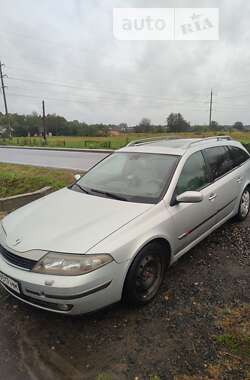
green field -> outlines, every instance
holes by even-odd
[[[51,186],[53,190],[56,190],[63,187],[68,185],[74,181],[73,173],[69,171],[65,170],[51,169],[22,165],[4,164],[0,163],[0,197],[6,197],[20,194],[35,191],[40,189],[46,186]]]
[[[73,173],[66,170],[51,169],[20,165],[4,164],[0,164],[0,197],[5,197],[38,190],[45,186],[50,186],[55,190],[65,186],[73,182]],[[47,139],[47,146],[53,148],[53,147],[84,148],[106,148],[117,149],[125,145],[130,141],[142,138],[165,136],[162,134],[142,134],[136,133],[112,137],[60,137],[54,136]],[[15,137],[11,139],[0,139],[0,144],[8,145],[31,146],[44,146],[43,139],[39,137],[29,138],[22,137],[18,138]],[[250,133],[233,132],[230,136],[244,143],[250,151]],[[200,134],[184,133],[177,136],[186,138],[197,137],[203,137],[212,136],[212,134]],[[167,137],[173,137],[173,134],[168,134]]]
[[[119,136],[97,137],[82,137],[78,136],[74,137],[55,136],[47,138],[47,144],[45,144],[43,138],[39,137],[13,137],[12,139],[4,138],[0,139],[0,145],[7,145],[30,146],[42,146],[55,147],[78,148],[98,149],[102,148],[113,149],[117,149],[128,144],[129,141],[150,137],[159,137],[164,136],[171,137],[175,136],[188,138],[197,137],[201,138],[210,136],[215,135],[230,134],[233,138],[238,140],[246,144],[250,144],[250,132],[234,132],[228,133],[223,133],[219,132],[215,133],[188,133],[170,134],[151,133],[147,134],[135,133],[123,134]]]

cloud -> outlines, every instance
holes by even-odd
[[[169,112],[181,112],[185,118],[193,123],[207,123],[210,88],[214,89],[214,109],[213,118],[219,122],[225,124],[241,120],[245,123],[250,123],[250,111],[248,105],[250,96],[249,39],[248,17],[250,5],[242,0],[233,4],[225,0],[220,2],[220,41],[119,41],[114,38],[112,28],[112,7],[124,7],[124,2],[120,1],[74,0],[75,1],[59,0],[36,2],[29,0],[11,0],[7,2],[0,0],[2,22],[0,28],[1,59],[6,65],[5,71],[9,76],[7,93],[10,112],[28,113],[34,111],[40,112],[42,99],[46,100],[47,112],[60,114],[70,119],[77,119],[88,122],[127,122],[131,125],[138,122],[143,117],[150,117],[154,123],[163,123]],[[154,7],[218,7],[218,1],[154,1]],[[152,1],[126,1],[127,7],[152,7]],[[0,102],[0,111],[4,107]]]

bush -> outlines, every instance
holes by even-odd
[[[244,147],[249,151],[250,154],[250,143],[243,143]]]

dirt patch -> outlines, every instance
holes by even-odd
[[[6,214],[7,213],[1,212],[0,213],[0,220],[3,219]]]
[[[124,380],[128,379],[147,380],[243,380],[250,379],[249,372],[250,368],[246,344],[238,337],[245,337],[249,331],[250,261],[249,257],[250,239],[250,217],[246,223],[238,224],[230,222],[216,232],[185,256],[168,271],[159,295],[152,303],[143,308],[128,308],[122,305],[117,305],[107,310],[86,317],[70,318],[34,309],[19,302],[6,294],[4,290],[0,289],[0,369],[3,378],[14,380],[44,379],[63,380],[73,379],[80,380]],[[236,352],[228,346],[228,336],[237,337],[237,346],[241,348]]]

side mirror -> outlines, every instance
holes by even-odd
[[[81,177],[81,175],[79,174],[75,174],[74,177],[77,182]]]
[[[204,198],[202,193],[194,191],[187,191],[182,194],[178,195],[176,198],[177,203],[198,203],[203,201],[203,197]]]

